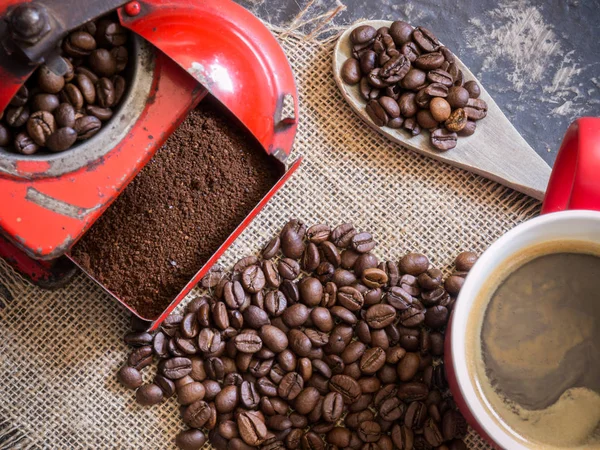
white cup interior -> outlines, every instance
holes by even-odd
[[[453,313],[451,344],[452,359],[458,384],[467,406],[486,433],[502,448],[513,449],[524,449],[522,442],[506,428],[493,419],[491,407],[485,405],[469,373],[471,365],[467,362],[467,329],[470,313],[475,302],[486,281],[510,258],[529,247],[554,241],[583,241],[598,245],[600,241],[600,211],[561,211],[532,219],[516,227],[497,240],[479,259],[470,272],[462,288]]]

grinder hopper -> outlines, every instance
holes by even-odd
[[[55,49],[65,34],[90,20],[117,9],[121,24],[136,33],[132,50],[135,61],[126,98],[109,123],[94,137],[63,153],[48,155],[22,156],[0,149],[0,255],[32,281],[43,287],[57,287],[67,282],[75,271],[67,253],[150,159],[191,110],[207,95],[212,95],[228,109],[280,165],[282,175],[279,181],[189,282],[159,318],[152,318],[155,328],[171,312],[274,194],[300,165],[298,160],[286,168],[286,160],[291,151],[297,125],[298,106],[295,82],[285,55],[275,39],[259,20],[240,6],[228,0],[150,0],[125,3],[121,0],[90,0],[84,1],[47,0],[42,3],[0,0],[0,42],[0,111],[4,110],[21,86],[42,62],[60,74],[61,64]]]

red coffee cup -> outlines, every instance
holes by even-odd
[[[567,130],[550,178],[542,210],[542,215],[517,226],[499,239],[486,250],[469,273],[459,295],[448,326],[445,344],[445,360],[446,374],[451,391],[460,410],[472,427],[495,447],[509,449],[527,449],[527,444],[498,417],[483,394],[473,373],[473,352],[468,351],[468,337],[469,321],[473,316],[476,299],[482,294],[487,281],[508,261],[532,246],[554,241],[581,241],[600,246],[600,118],[587,117],[576,120]]]

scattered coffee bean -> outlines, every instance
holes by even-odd
[[[141,404],[157,404],[176,393],[184,423],[193,429],[178,434],[177,443],[183,449],[205,444],[206,436],[192,433],[199,428],[209,428],[211,444],[216,448],[249,449],[253,447],[325,450],[327,444],[355,449],[391,450],[415,445],[443,447],[462,437],[466,428],[460,416],[449,416],[456,406],[442,400],[442,393],[447,387],[443,369],[443,331],[457,291],[476,258],[475,253],[460,253],[455,262],[457,271],[445,280],[424,254],[409,253],[398,262],[380,262],[372,253],[375,237],[348,224],[332,229],[323,224],[308,229],[298,221],[289,221],[279,237],[304,249],[300,256],[282,258],[275,238],[261,252],[270,259],[244,258],[235,265],[232,278],[221,272],[215,282],[222,286],[219,294],[212,281],[211,297],[197,297],[190,302],[184,314],[170,316],[154,336],[143,328],[126,335],[126,342],[136,347],[127,365],[116,375],[123,386],[138,390],[136,397]],[[160,358],[154,383],[143,387],[139,370],[152,362],[153,353]],[[304,259],[312,244],[323,263],[301,274],[298,259]],[[347,412],[344,428],[334,426]]]

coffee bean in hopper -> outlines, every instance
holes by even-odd
[[[47,65],[41,65],[14,97],[0,121],[0,145],[10,150],[11,136],[15,136],[12,148],[18,153],[29,155],[46,150],[54,153],[66,151],[76,143],[90,138],[100,130],[104,123],[110,120],[123,97],[127,83],[120,73],[127,69],[129,62],[127,44],[129,32],[112,19],[99,19],[99,27],[93,21],[72,32],[64,38],[60,48],[67,70],[65,76],[55,75]],[[50,113],[53,117],[48,116],[42,112]],[[70,105],[72,110],[62,105]]]
[[[202,285],[210,286],[225,280],[219,294],[213,286],[210,296],[196,298],[189,303],[184,314],[171,315],[154,336],[141,329],[128,334],[124,341],[135,348],[127,364],[116,375],[125,388],[137,389],[136,398],[141,405],[157,404],[174,395],[182,407],[182,420],[189,428],[175,437],[178,448],[200,448],[207,440],[201,429],[210,429],[209,439],[214,448],[246,449],[251,447],[324,449],[329,445],[357,448],[372,446],[388,450],[400,445],[459,446],[466,430],[455,407],[441,400],[446,384],[443,372],[444,328],[462,280],[477,258],[467,251],[456,258],[456,272],[445,280],[424,254],[410,252],[398,261],[381,261],[370,252],[378,247],[374,236],[347,223],[334,228],[321,224],[308,228],[295,219],[286,225],[279,236],[269,241],[262,251],[263,260],[253,256],[244,258],[235,264],[232,276],[221,273],[218,280],[207,279]],[[140,371],[152,362],[154,354],[159,358],[158,373],[153,383],[143,386]],[[317,267],[305,262],[307,252],[322,261]],[[343,418],[346,428],[335,426]],[[306,272],[301,272],[299,259]]]

